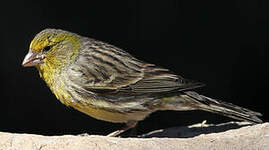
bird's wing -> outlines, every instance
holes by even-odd
[[[125,97],[136,96],[146,94],[151,94],[167,92],[178,90],[179,91],[196,88],[204,85],[199,82],[190,81],[183,78],[181,76],[175,75],[168,70],[157,66],[140,61],[133,57],[129,54],[121,50],[111,46],[107,48],[106,45],[101,48],[98,44],[98,49],[91,46],[91,51],[84,52],[70,68],[70,80],[75,84],[87,91],[113,98],[119,97],[123,98]]]
[[[176,75],[172,73],[167,69],[162,68],[154,65],[152,64],[145,64],[143,70],[142,75],[143,77],[135,83],[131,84],[125,86],[120,88],[119,91],[126,91],[131,93],[129,94],[136,93],[159,93],[173,91],[180,91],[197,88],[203,86],[203,84],[202,83],[189,80],[185,79],[178,75]]]

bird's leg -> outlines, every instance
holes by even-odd
[[[126,126],[119,130],[113,132],[107,135],[107,136],[111,137],[115,137],[120,134],[128,130],[129,129],[134,128],[136,126],[137,122],[138,121],[130,120],[132,121],[128,121],[126,124]]]
[[[136,137],[137,135],[137,126],[136,126],[132,128],[130,132],[130,137]]]

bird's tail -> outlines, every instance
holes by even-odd
[[[195,92],[192,92],[188,91],[190,92],[185,92],[185,94],[194,99],[198,102],[197,105],[198,109],[199,109],[215,113],[225,116],[235,119],[240,120],[242,120],[254,123],[262,123],[262,120],[258,118],[258,116],[262,116],[262,114],[258,112],[253,111],[242,107],[237,106],[233,104],[214,99],[201,95],[200,95]]]
[[[262,116],[262,114],[242,107],[237,106],[233,104],[210,98],[191,91],[186,91],[184,95],[181,95],[181,100],[177,99],[182,102],[182,99],[184,99],[184,103],[188,103],[188,105],[192,105],[193,108],[207,111],[215,113],[232,118],[234,119],[246,121],[254,123],[262,123],[262,120],[258,118],[258,116]],[[184,110],[184,108],[185,107],[178,107],[176,108],[174,104],[174,108],[170,107],[174,110]],[[175,105],[175,101],[173,101],[174,103]],[[189,108],[185,109],[185,110],[189,110],[187,109]]]

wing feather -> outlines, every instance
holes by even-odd
[[[84,49],[79,57],[71,66],[70,80],[79,87],[83,89],[94,93],[100,96],[105,96],[114,99],[122,99],[136,96],[140,96],[145,94],[154,96],[154,94],[158,95],[169,92],[176,91],[181,91],[200,87],[204,85],[203,83],[187,80],[178,75],[173,74],[172,72],[167,69],[151,64],[143,62],[133,57],[129,54],[111,45],[104,43],[99,43],[95,46],[92,42],[88,47]]]

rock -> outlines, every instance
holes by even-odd
[[[17,134],[0,132],[0,150],[89,150],[102,150],[106,149],[113,150],[119,149],[128,150],[169,150],[193,150],[197,149],[202,150],[216,149],[221,150],[226,150],[230,149],[237,150],[241,149],[248,150],[258,149],[262,150],[269,149],[269,123],[266,123],[254,125],[249,125],[248,123],[231,122],[223,124],[215,125],[198,124],[187,127],[177,127],[161,130],[154,131],[136,138],[127,138],[111,137],[92,135],[76,136],[72,135],[54,136],[45,136],[29,134]]]

